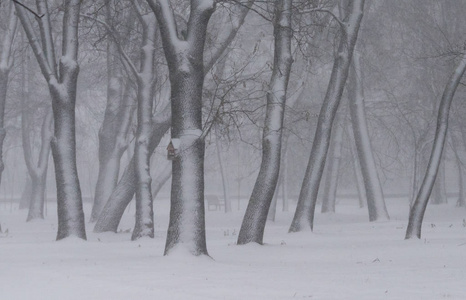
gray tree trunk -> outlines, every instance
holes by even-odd
[[[351,139],[350,144],[351,144],[349,148],[350,148],[353,165],[354,172],[356,183],[358,195],[359,208],[363,208],[367,198],[366,193],[365,185],[358,157],[355,143]]]
[[[358,158],[361,166],[361,170],[365,185],[369,217],[369,221],[388,220],[389,216],[386,207],[385,202],[372,151],[365,113],[364,93],[362,68],[358,51],[353,53],[353,62],[350,74],[350,107],[350,112],[353,131],[355,139]]]
[[[219,166],[222,180],[223,194],[225,205],[225,213],[227,213],[231,212],[232,208],[231,207],[231,200],[229,196],[228,182],[226,173],[224,168],[223,161],[221,153],[221,148],[220,141],[216,140],[215,144],[216,144],[217,159],[218,159]],[[218,137],[217,133],[216,131],[216,136]]]
[[[94,201],[90,221],[95,223],[103,208],[117,184],[119,175],[121,158],[128,145],[127,137],[131,123],[131,118],[134,108],[131,92],[131,88],[129,83],[124,84],[122,77],[119,72],[119,62],[120,56],[118,52],[118,47],[114,38],[109,38],[107,44],[107,103],[103,122],[99,132],[99,169],[95,191]],[[106,5],[106,23],[111,24],[111,16],[110,14],[113,1]]]
[[[134,159],[131,159],[121,178],[104,207],[98,219],[94,228],[94,232],[104,232],[109,231],[116,232],[122,216],[127,206],[130,202],[135,192],[136,184],[135,178]],[[250,0],[245,4],[237,5],[237,12],[233,25],[224,36],[221,42],[216,43],[221,46],[211,51],[211,55],[204,63],[204,73],[207,73],[221,56],[225,50],[231,43],[242,25],[250,7],[255,1]],[[158,145],[161,139],[170,127],[171,117],[171,106],[167,105],[161,112],[155,114],[153,121],[154,125],[151,133],[149,145],[149,151],[152,153]]]
[[[457,88],[466,69],[466,55],[463,55],[454,72],[451,76],[444,90],[438,111],[437,124],[433,146],[428,165],[424,178],[415,201],[411,207],[410,212],[408,225],[405,238],[408,239],[416,238],[420,239],[421,237],[422,222],[430,195],[436,178],[442,155],[448,127],[448,120],[451,103]]]
[[[9,9],[9,19],[8,26],[2,40],[1,52],[0,61],[0,182],[1,184],[2,174],[4,169],[3,154],[3,148],[4,140],[6,135],[6,131],[4,127],[5,113],[5,107],[7,94],[9,75],[13,62],[11,53],[17,26],[17,18],[14,11],[14,7],[13,2],[10,2]]]
[[[154,237],[153,206],[151,186],[152,179],[150,173],[150,158],[152,153],[149,148],[152,124],[152,118],[154,91],[156,77],[154,67],[156,33],[157,32],[155,16],[149,15],[141,16],[141,21],[143,28],[143,38],[141,50],[141,62],[140,71],[137,77],[137,84],[138,88],[137,97],[138,101],[137,116],[138,123],[137,128],[135,146],[134,159],[137,183],[136,190],[136,221],[132,236],[132,241],[142,237]]]
[[[265,119],[262,142],[262,158],[260,170],[249,201],[239,234],[237,243],[240,245],[254,242],[259,244],[263,244],[263,236],[268,213],[276,187],[280,169],[281,151],[281,143],[284,114],[287,91],[292,62],[291,46],[292,32],[291,24],[292,6],[292,0],[280,0],[275,2],[274,21],[274,62],[271,79],[267,93],[267,102]]]
[[[308,164],[300,192],[297,206],[293,220],[289,230],[291,232],[296,232],[305,230],[308,228],[313,229],[313,225],[314,215],[318,192],[329,146],[332,126],[342,95],[347,78],[362,18],[365,0],[349,0],[347,17],[341,22],[341,35],[337,54],[334,63],[329,83],[319,116],[316,130]]]
[[[38,62],[42,73],[47,82],[51,96],[54,120],[54,136],[52,140],[52,153],[54,161],[57,187],[57,202],[58,224],[57,240],[72,236],[86,239],[84,216],[81,192],[77,171],[76,158],[75,115],[76,92],[79,67],[77,62],[78,46],[78,31],[79,15],[81,0],[69,0],[64,3],[62,51],[58,66],[55,57],[50,18],[46,0],[36,0],[38,13],[43,16],[38,21],[41,34],[39,38],[35,33],[27,11],[24,7],[15,2],[16,11]]]
[[[438,204],[443,204],[447,203],[447,196],[445,180],[445,160],[442,155],[442,157],[437,174],[432,193],[432,195],[430,199],[431,204],[440,205]]]
[[[331,142],[330,149],[326,164],[327,170],[327,174],[322,197],[323,197],[321,212],[324,213],[335,213],[336,195],[339,175],[341,156],[343,137],[343,126],[344,116],[340,115],[334,125],[335,125],[333,137]]]

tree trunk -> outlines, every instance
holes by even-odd
[[[448,118],[451,104],[458,85],[466,69],[466,55],[463,55],[454,72],[451,76],[442,96],[438,112],[437,124],[433,146],[426,173],[415,201],[410,210],[409,221],[405,238],[408,239],[416,238],[421,239],[421,234],[422,222],[430,195],[436,178],[442,155],[448,127]]]
[[[303,231],[307,228],[313,229],[313,225],[314,215],[318,192],[323,172],[331,135],[332,126],[342,95],[348,74],[353,54],[354,47],[356,43],[360,25],[363,15],[363,11],[365,0],[351,0],[348,6],[348,12],[346,17],[341,24],[341,35],[337,55],[335,59],[329,83],[319,116],[316,130],[308,164],[300,192],[297,206],[293,220],[289,230],[291,232]]]
[[[119,182],[113,191],[97,220],[94,228],[94,232],[117,232],[121,218],[127,206],[131,202],[136,190],[136,176],[134,159],[134,155],[123,173]],[[150,137],[148,151],[152,154],[162,138],[169,129],[171,122],[170,106],[169,105],[160,112],[157,115],[154,119]]]
[[[367,198],[366,193],[365,185],[358,157],[356,153],[357,152],[356,147],[354,140],[350,140],[350,149],[353,165],[354,172],[356,183],[358,195],[359,208],[363,208]]]
[[[280,169],[281,151],[281,143],[284,114],[288,83],[292,64],[291,43],[292,34],[291,21],[291,16],[292,0],[281,0],[275,2],[274,23],[274,62],[271,79],[267,93],[267,102],[265,119],[262,142],[262,160],[260,170],[249,201],[239,234],[237,243],[240,245],[254,242],[259,244],[263,244],[263,236],[269,209],[276,187]]]
[[[121,58],[118,49],[117,41],[112,38],[108,38],[107,47],[107,103],[103,122],[99,132],[99,169],[95,191],[94,202],[91,215],[90,222],[95,222],[100,214],[103,208],[117,184],[120,171],[120,166],[121,158],[128,145],[127,137],[131,123],[131,117],[136,106],[133,103],[130,81],[124,83],[119,70],[120,65],[119,62]],[[106,20],[107,24],[112,24],[112,19],[111,12],[114,2],[112,1],[106,4]]]
[[[231,200],[229,196],[228,182],[227,180],[226,173],[224,168],[223,161],[221,154],[220,140],[219,142],[217,139],[216,144],[216,149],[222,181],[223,192],[223,196],[225,205],[225,213],[229,213],[232,211],[231,204]]]
[[[386,207],[381,186],[376,167],[372,151],[365,113],[365,108],[363,88],[363,80],[362,67],[360,61],[359,53],[354,52],[353,57],[353,61],[350,84],[350,92],[351,96],[350,111],[357,152],[365,185],[369,217],[369,221],[388,220],[389,216]]]
[[[29,208],[32,196],[32,184],[30,175],[27,173],[26,183],[25,184],[24,189],[21,196],[19,207],[20,210],[23,209]]]
[[[334,213],[335,211],[336,195],[339,175],[341,155],[342,146],[343,138],[343,120],[344,116],[340,114],[339,118],[339,122],[335,122],[335,131],[332,140],[330,148],[330,152],[327,159],[327,173],[326,182],[324,186],[322,207],[321,210],[322,213]]]
[[[64,3],[62,51],[62,56],[59,61],[58,70],[55,58],[55,52],[52,35],[50,18],[46,0],[37,0],[38,13],[43,16],[38,20],[41,34],[40,38],[36,35],[26,9],[15,2],[16,11],[26,33],[43,75],[47,82],[52,100],[52,104],[54,120],[54,137],[52,141],[52,153],[54,161],[57,186],[57,202],[58,224],[57,240],[71,236],[86,239],[85,227],[81,193],[77,171],[76,158],[75,115],[76,92],[79,67],[77,62],[78,46],[78,31],[79,15],[81,0],[69,0]]]
[[[5,115],[5,107],[7,94],[9,75],[13,62],[11,55],[14,38],[16,33],[17,23],[17,19],[15,14],[13,2],[10,2],[9,11],[9,22],[8,27],[2,41],[2,47],[0,61],[0,182],[1,184],[2,174],[4,169],[3,154],[3,148],[4,140],[6,135],[6,131],[4,127]]]
[[[433,194],[430,199],[431,204],[440,205],[438,204],[443,204],[447,203],[447,197],[445,181],[445,159],[442,157],[436,178],[433,189]]]

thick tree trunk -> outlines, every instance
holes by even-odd
[[[336,127],[334,130],[334,132],[326,165],[327,165],[327,174],[326,181],[324,186],[323,195],[323,199],[321,211],[323,213],[335,213],[336,195],[339,176],[341,154],[343,138],[343,118],[344,118],[341,114],[339,117],[339,122],[335,122]]]
[[[268,213],[276,187],[280,169],[281,151],[281,143],[286,96],[292,62],[291,45],[292,32],[291,23],[291,14],[292,0],[281,0],[275,2],[274,23],[274,65],[267,95],[267,102],[265,119],[262,142],[262,160],[260,170],[249,201],[239,234],[237,243],[240,245],[254,242],[259,244],[263,244],[263,236]]]
[[[420,239],[421,237],[422,222],[431,192],[436,178],[442,155],[448,127],[448,120],[451,103],[457,88],[466,69],[466,55],[463,55],[454,72],[451,76],[442,96],[438,112],[437,124],[433,146],[426,173],[415,201],[410,210],[409,221],[405,238],[408,239],[416,238]]]
[[[79,67],[77,62],[78,46],[78,31],[79,15],[81,0],[69,0],[64,3],[62,51],[58,71],[56,61],[52,35],[50,18],[46,0],[36,0],[38,12],[42,16],[38,21],[40,29],[40,39],[35,33],[28,14],[24,7],[15,2],[16,11],[26,33],[43,75],[47,82],[51,96],[54,120],[54,137],[52,141],[52,153],[54,161],[57,186],[57,202],[58,224],[57,240],[71,236],[86,239],[85,225],[81,193],[77,171],[76,158],[75,115],[76,92]]]
[[[319,116],[316,130],[308,164],[302,185],[295,214],[291,225],[289,231],[294,232],[302,231],[308,228],[313,229],[313,224],[315,209],[319,187],[321,180],[330,141],[332,126],[342,95],[347,78],[355,44],[357,40],[360,24],[363,16],[364,0],[351,0],[348,6],[347,15],[340,25],[342,29],[338,50],[334,63],[329,83]]]
[[[360,61],[359,53],[354,52],[353,57],[353,62],[350,74],[351,80],[349,81],[351,85],[349,90],[351,95],[350,110],[353,131],[355,139],[357,152],[365,185],[369,217],[369,221],[388,220],[389,216],[386,207],[381,186],[373,156],[365,113],[365,108],[363,88],[363,80],[362,67]]]

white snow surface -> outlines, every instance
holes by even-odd
[[[315,231],[292,234],[287,233],[296,206],[291,203],[289,212],[277,211],[276,222],[267,224],[264,240],[266,245],[234,245],[247,202],[243,198],[239,212],[234,199],[231,215],[220,211],[206,211],[207,240],[209,252],[213,259],[206,257],[191,257],[188,253],[178,252],[168,257],[162,256],[168,221],[168,199],[155,201],[156,238],[130,242],[130,233],[94,234],[91,225],[87,224],[88,242],[74,238],[56,242],[56,214],[54,205],[49,202],[46,221],[26,223],[27,211],[20,211],[6,203],[0,203],[0,221],[3,232],[0,236],[0,299],[204,299],[421,299],[466,299],[466,228],[463,220],[466,216],[466,209],[454,207],[454,199],[447,205],[430,205],[427,210],[422,240],[403,240],[406,227],[408,210],[407,199],[387,198],[387,206],[393,220],[387,222],[368,223],[367,208],[359,209],[357,199],[338,198],[335,214],[316,214]],[[123,231],[133,227],[134,203],[126,212],[120,227]],[[85,204],[86,216],[90,215],[91,205]]]

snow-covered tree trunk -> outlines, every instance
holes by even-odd
[[[346,83],[355,45],[357,40],[360,24],[362,19],[365,0],[351,0],[349,3],[346,16],[343,21],[338,20],[341,28],[341,36],[329,83],[319,116],[316,130],[308,164],[300,192],[297,206],[293,220],[289,230],[291,232],[296,232],[305,230],[308,228],[313,229],[313,225],[314,215],[318,192],[324,168],[330,141],[332,126],[342,95],[344,87]]]
[[[95,223],[103,208],[117,184],[120,170],[120,164],[121,158],[128,145],[127,138],[128,133],[131,123],[131,118],[134,108],[130,84],[124,83],[119,71],[119,65],[120,56],[118,52],[118,47],[114,38],[108,38],[107,45],[107,103],[103,122],[99,132],[99,169],[95,191],[94,201],[90,221]],[[106,20],[107,24],[111,24],[111,8],[113,5],[113,0],[106,5]]]
[[[127,206],[131,201],[135,193],[137,180],[136,179],[135,162],[134,155],[123,173],[120,180],[110,196],[98,218],[94,228],[94,232],[117,232],[118,226],[122,216]],[[171,123],[170,120],[171,118],[170,107],[169,105],[157,113],[153,120],[153,125],[150,137],[148,151],[152,154],[169,128]]]
[[[137,84],[138,88],[137,95],[138,102],[137,115],[137,128],[134,155],[135,171],[137,180],[136,193],[136,221],[132,236],[132,241],[142,237],[154,237],[153,207],[151,187],[152,179],[150,173],[150,158],[152,153],[149,147],[152,127],[152,118],[154,91],[156,77],[154,68],[155,64],[154,60],[155,56],[156,24],[155,16],[151,14],[140,17],[143,28],[143,38],[141,50],[141,62],[140,71],[137,77]]]
[[[188,30],[185,36],[179,38],[173,11],[168,0],[147,0],[148,3],[154,12],[159,23],[163,46],[169,70],[171,89],[171,102],[172,114],[171,137],[180,141],[178,152],[172,163],[172,180],[170,218],[165,249],[166,256],[176,247],[181,246],[194,255],[208,255],[206,244],[205,231],[204,184],[204,161],[205,143],[202,134],[202,93],[204,77],[203,55],[208,23],[215,8],[214,0],[190,0],[190,14],[187,26]]]
[[[349,87],[350,95],[350,112],[352,125],[358,157],[365,186],[369,216],[369,221],[388,220],[389,216],[386,207],[385,202],[372,151],[365,112],[365,104],[362,67],[360,60],[360,56],[358,52],[354,52],[352,67],[350,73]]]
[[[102,232],[111,231],[116,232],[118,225],[127,206],[130,202],[135,192],[136,185],[133,159],[131,159],[121,178],[105,205],[98,219],[94,228],[94,232]],[[205,73],[212,68],[215,63],[221,56],[227,47],[231,44],[243,23],[250,7],[255,1],[250,0],[245,4],[240,4],[236,5],[237,11],[232,17],[231,27],[224,34],[221,42],[215,44],[220,47],[208,52],[211,54],[204,63],[204,69]],[[155,150],[164,134],[169,130],[171,122],[171,106],[168,105],[154,116],[151,136],[149,146],[151,153]]]
[[[443,93],[438,111],[437,123],[433,146],[426,172],[415,201],[411,207],[410,212],[408,225],[405,238],[408,239],[416,238],[420,239],[421,235],[422,223],[425,212],[432,190],[436,177],[441,160],[447,132],[449,112],[454,95],[462,77],[466,69],[466,54],[464,54],[456,67],[447,84]]]
[[[13,2],[10,2],[9,9],[9,19],[8,26],[6,30],[2,40],[0,60],[0,182],[1,184],[2,174],[4,169],[3,154],[3,145],[6,134],[6,131],[4,127],[5,113],[5,107],[7,94],[9,75],[13,62],[11,53],[17,25],[17,18],[14,11],[14,7]]]
[[[322,213],[335,213],[336,195],[339,176],[340,164],[342,148],[343,136],[343,126],[344,116],[340,115],[334,125],[336,126],[332,135],[332,139],[329,153],[326,164],[327,170],[327,174],[322,197],[323,199],[321,210]]]
[[[260,170],[250,198],[238,237],[237,243],[240,245],[254,242],[259,244],[263,244],[263,236],[269,209],[276,187],[280,169],[281,151],[281,143],[286,97],[292,62],[291,45],[292,34],[291,21],[291,16],[292,0],[280,0],[275,2],[274,17],[274,61],[271,79],[269,85],[269,89],[266,94],[267,101],[262,143],[262,158]]]
[[[72,236],[86,239],[84,216],[81,193],[77,171],[76,158],[75,115],[76,92],[79,67],[77,62],[78,46],[78,31],[79,15],[81,0],[65,0],[63,8],[63,32],[61,57],[57,65],[52,35],[50,18],[46,0],[36,0],[38,13],[43,16],[39,19],[40,38],[36,35],[27,10],[15,2],[16,11],[25,31],[43,75],[48,84],[52,102],[54,121],[54,136],[52,140],[52,152],[55,168],[57,191],[57,202],[58,224],[57,240]]]

